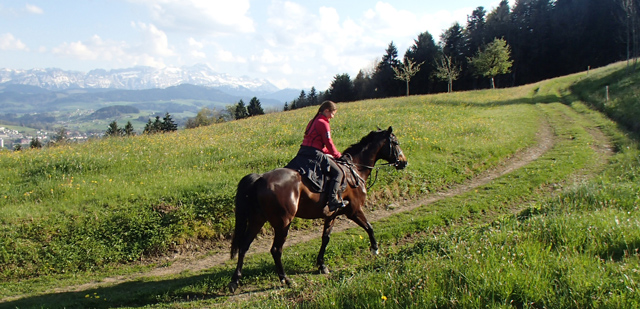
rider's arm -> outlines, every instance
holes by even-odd
[[[322,150],[325,154],[329,154],[335,158],[340,158],[341,154],[336,148],[331,138],[330,128],[328,120],[321,119],[320,121],[317,121],[317,129],[321,136],[324,147]]]

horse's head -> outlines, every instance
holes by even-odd
[[[379,155],[380,158],[386,160],[398,170],[404,169],[407,165],[407,159],[399,145],[399,141],[392,131],[391,125],[387,130],[383,131],[386,137],[386,139],[380,152]]]

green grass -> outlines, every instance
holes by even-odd
[[[571,87],[588,79],[613,82],[620,77],[608,72],[620,69],[619,65],[518,88],[380,100],[343,104],[332,125],[339,149],[348,146],[376,126],[392,125],[411,164],[404,172],[383,171],[370,193],[369,208],[376,208],[398,199],[413,199],[470,178],[535,143],[535,134],[543,121],[551,126],[556,137],[554,147],[533,163],[475,189],[374,223],[383,254],[371,259],[365,233],[357,228],[334,234],[325,257],[333,272],[328,276],[316,275],[313,265],[320,241],[316,240],[285,248],[284,265],[298,286],[280,290],[270,254],[258,254],[248,257],[240,291],[266,291],[253,297],[233,298],[224,290],[233,268],[232,263],[200,272],[147,279],[79,292],[39,294],[51,288],[90,281],[113,272],[126,274],[134,269],[113,266],[196,239],[217,239],[230,234],[233,192],[238,179],[248,172],[262,172],[284,164],[297,150],[302,129],[314,109],[275,114],[161,136],[103,140],[81,145],[0,156],[2,179],[16,179],[0,186],[0,216],[3,230],[1,259],[5,283],[0,284],[0,296],[29,293],[34,296],[6,304],[15,307],[153,307],[194,308],[216,306],[241,307],[381,307],[408,308],[443,307],[615,307],[638,307],[638,250],[640,246],[638,220],[640,162],[637,141],[610,121],[581,102],[599,90]],[[605,132],[617,153],[603,162],[604,141],[597,138],[596,131]],[[632,89],[621,97],[636,95]],[[296,228],[308,226],[298,222]]]
[[[24,278],[59,273],[94,270],[108,265],[138,260],[146,255],[160,253],[189,241],[229,237],[232,229],[233,200],[236,184],[242,176],[251,172],[263,172],[285,165],[295,154],[301,141],[302,129],[314,112],[313,108],[274,114],[170,134],[109,139],[45,149],[3,154],[0,163],[0,178],[9,180],[0,184],[0,216],[1,230],[0,275],[4,278]],[[381,173],[369,201],[374,205],[400,197],[410,198],[460,182],[495,165],[502,159],[532,144],[540,113],[532,105],[496,104],[490,103],[458,104],[468,93],[457,95],[426,96],[341,104],[340,114],[334,121],[334,137],[339,148],[344,149],[378,126],[393,126],[410,161],[411,167],[407,172],[397,173],[387,170]],[[488,101],[513,94],[508,91],[486,92],[477,96]]]

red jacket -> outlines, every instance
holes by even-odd
[[[322,151],[323,153],[332,155],[335,158],[340,158],[341,154],[336,148],[331,138],[330,127],[328,118],[324,115],[320,114],[313,120],[307,126],[306,132],[301,146],[310,146]]]

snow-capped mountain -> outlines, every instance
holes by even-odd
[[[246,77],[237,77],[213,71],[208,65],[200,64],[195,66],[177,68],[173,67],[168,67],[160,69],[149,67],[139,67],[111,70],[96,69],[86,73],[75,71],[67,71],[55,68],[22,70],[0,69],[0,84],[17,84],[35,86],[50,90],[63,90],[73,88],[97,88],[132,90],[163,88],[185,84],[217,88],[224,88],[231,91],[235,90],[241,92],[249,90],[254,93],[272,93],[280,90],[268,81]]]

